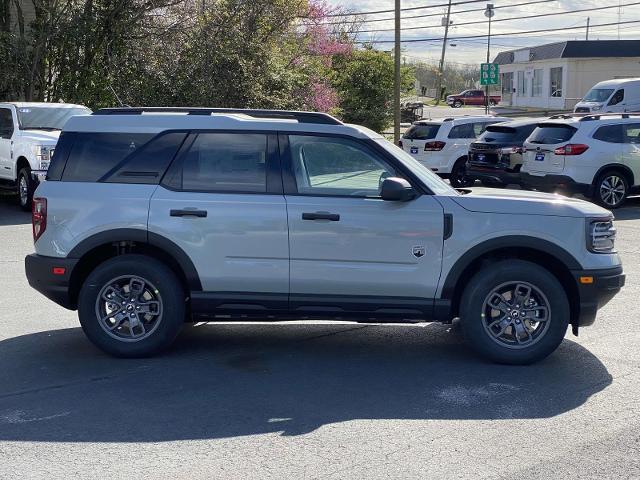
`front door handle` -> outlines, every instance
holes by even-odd
[[[202,210],[186,208],[187,209],[170,209],[170,216],[175,217],[191,216],[198,217],[202,218],[207,217],[207,210]]]
[[[340,215],[338,214],[326,212],[306,212],[302,214],[302,220],[321,220],[340,221]]]

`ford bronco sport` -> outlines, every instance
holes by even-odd
[[[37,189],[33,209],[33,231],[36,253],[26,257],[26,273],[31,286],[62,306],[79,311],[80,324],[91,341],[111,355],[131,357],[150,355],[170,345],[186,321],[322,318],[385,322],[460,321],[466,340],[477,351],[494,361],[515,364],[531,363],[549,355],[560,345],[569,324],[575,332],[594,321],[597,309],[611,299],[625,282],[620,259],[614,248],[615,231],[611,212],[588,202],[541,193],[497,191],[485,194],[454,190],[408,154],[367,128],[345,124],[322,113],[219,109],[125,108],[101,110],[89,116],[70,118],[62,133],[46,179]]]

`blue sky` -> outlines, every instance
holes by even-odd
[[[526,2],[528,0],[494,0],[494,6],[499,7],[493,20],[504,18],[517,18],[513,20],[492,22],[492,34],[575,26],[583,28],[569,31],[517,36],[500,36],[492,38],[491,58],[500,51],[563,40],[584,39],[587,16],[591,22],[590,39],[617,39],[619,34],[621,39],[640,39],[640,23],[609,27],[593,27],[595,25],[620,21],[640,20],[640,4],[620,8],[620,16],[618,6],[633,3],[639,0],[556,0],[545,3],[509,8],[509,5]],[[481,39],[453,40],[447,43],[447,60],[462,63],[479,63],[486,55],[486,38]],[[453,24],[449,32],[450,37],[476,35],[487,35],[486,19],[482,11],[451,15]],[[442,37],[445,27],[438,26],[441,22],[441,16],[424,18],[402,20],[402,27],[430,27],[403,31],[403,40]],[[442,48],[442,41],[402,44],[407,60],[422,60],[437,62]],[[347,1],[329,0],[330,4],[345,7],[352,11],[369,11],[393,9],[394,0],[351,0]],[[526,19],[521,17],[543,13],[562,12],[593,7],[610,6],[615,7],[604,10]],[[381,40],[393,40],[393,31],[382,31],[374,33],[361,33],[358,38],[363,41],[372,39]],[[445,3],[447,0],[402,0],[402,8]],[[447,8],[439,7],[403,12],[403,17],[424,14],[445,14]],[[364,23],[362,30],[378,30],[393,29],[393,21]],[[452,11],[484,7],[486,3],[472,3],[452,7]],[[393,17],[388,13],[367,16],[368,20]],[[459,26],[455,24],[482,20],[481,24]],[[393,45],[380,43],[377,48],[390,49]]]

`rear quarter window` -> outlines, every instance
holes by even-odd
[[[540,124],[532,133],[528,140],[530,143],[537,144],[556,144],[565,142],[570,140],[578,129],[569,125],[557,124]]]

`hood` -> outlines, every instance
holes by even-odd
[[[56,130],[52,131],[46,130],[33,130],[29,129],[27,130],[21,130],[21,138],[30,140],[35,144],[51,145],[55,145],[57,142],[61,132]]]
[[[590,202],[560,195],[520,190],[504,190],[480,191],[472,190],[468,194],[451,198],[464,209],[475,212],[505,214],[526,215],[557,216],[581,218],[590,217],[603,217],[612,216],[611,212]]]

